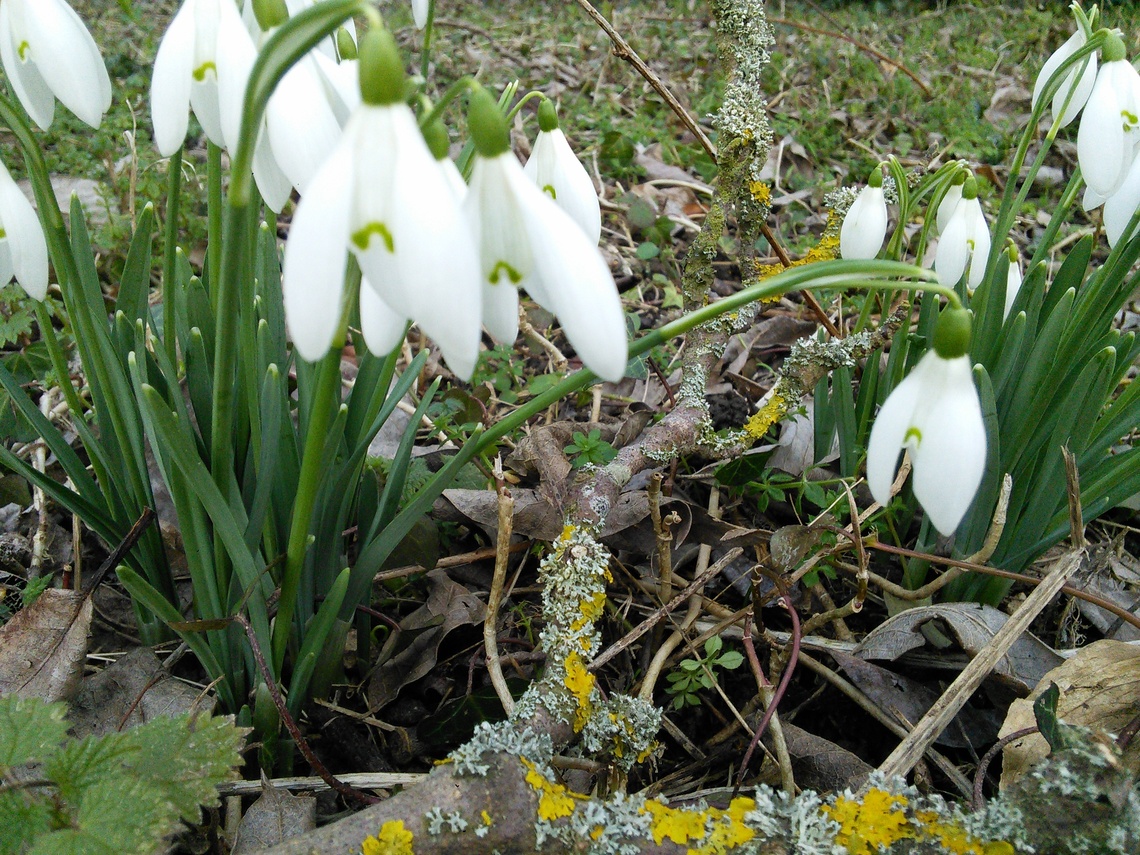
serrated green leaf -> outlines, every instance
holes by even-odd
[[[81,802],[85,791],[110,776],[122,776],[122,763],[126,758],[140,749],[132,743],[131,732],[87,737],[83,739],[69,742],[45,764],[44,769],[46,776],[57,783],[61,795],[65,800],[77,804]]]
[[[44,762],[57,752],[61,743],[66,739],[68,724],[64,719],[67,709],[64,703],[48,703],[36,698],[24,698],[13,695],[0,697],[0,767],[9,767],[23,764],[33,760]]]
[[[215,786],[236,776],[233,770],[242,764],[240,752],[247,731],[235,727],[229,718],[200,716],[195,718],[188,715],[175,718],[157,718],[131,731],[133,741],[142,750],[129,760],[127,766],[135,774],[161,789],[180,817],[190,822],[198,822],[200,806],[214,806],[219,802]]]
[[[71,827],[39,837],[27,855],[149,855],[163,849],[161,840],[177,826],[177,817],[174,809],[160,790],[121,771],[117,774],[108,776],[86,790]]]
[[[14,855],[25,852],[35,838],[52,830],[53,815],[50,803],[45,799],[32,798],[27,792],[10,790],[0,792],[0,829],[4,829],[0,836],[0,855]]]

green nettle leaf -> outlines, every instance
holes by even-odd
[[[56,831],[38,838],[28,855],[143,855],[151,855],[160,845],[163,837],[175,830],[178,821],[163,794],[146,782],[121,772],[107,776],[86,790],[72,827]]]
[[[132,731],[142,752],[127,765],[135,774],[160,788],[182,818],[191,822],[198,822],[200,806],[215,806],[218,802],[216,784],[234,777],[233,769],[241,764],[240,753],[247,732],[234,726],[229,719],[217,717],[158,718]]]
[[[0,836],[0,855],[16,855],[27,851],[32,841],[52,830],[54,816],[52,807],[48,800],[32,798],[25,792],[13,790],[0,791],[0,829],[4,829]]]
[[[131,734],[127,732],[88,737],[67,744],[43,766],[46,777],[58,784],[60,794],[66,801],[78,803],[85,791],[111,776],[121,777],[121,764],[131,755],[139,751],[139,747],[132,743]]]
[[[66,739],[68,724],[64,719],[67,709],[65,703],[50,704],[35,698],[22,698],[12,695],[0,698],[0,767],[9,767],[23,764],[34,760],[42,762],[47,760],[58,751],[61,743]]]

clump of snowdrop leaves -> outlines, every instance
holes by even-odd
[[[962,186],[962,195],[952,210],[940,237],[936,252],[934,267],[943,285],[953,287],[965,275],[969,289],[976,289],[984,277],[986,261],[990,251],[991,239],[979,199],[976,179],[970,175]]]
[[[593,243],[598,244],[601,232],[601,213],[599,200],[592,180],[571,148],[564,133],[559,126],[556,109],[552,101],[544,98],[537,113],[540,130],[523,171],[565,211],[569,214]]]
[[[0,4],[0,60],[12,89],[35,123],[47,131],[54,117],[54,103],[57,98],[80,119],[92,127],[98,127],[112,100],[111,83],[97,46],[82,21],[65,0],[3,0]]]
[[[363,274],[360,302],[363,330],[370,349],[386,354],[403,336],[407,318],[415,321],[439,346],[451,369],[463,379],[472,376],[481,340],[478,255],[454,190],[427,146],[410,108],[404,102],[404,66],[391,33],[375,28],[362,39],[359,62],[362,102],[349,119],[340,142],[313,177],[309,189],[298,204],[285,248],[283,282],[286,319],[298,353],[310,362],[323,356],[342,334],[345,273],[349,250],[354,254]]]
[[[983,477],[987,451],[985,428],[967,350],[972,325],[969,311],[953,305],[941,313],[934,332],[933,346],[903,382],[891,392],[875,420],[868,445],[867,480],[875,500],[884,506],[889,502],[900,450],[909,449],[913,465],[913,491],[935,528],[946,537],[955,531],[973,500]]]
[[[471,95],[468,126],[477,152],[464,208],[478,248],[483,300],[483,322],[494,339],[512,343],[518,334],[518,288],[523,288],[540,305],[557,316],[565,333],[586,366],[602,379],[616,382],[623,377],[628,359],[625,319],[613,277],[596,244],[565,211],[525,175],[509,144],[509,127],[492,96],[480,86]]]
[[[845,259],[873,259],[878,255],[886,235],[888,223],[888,211],[883,189],[882,167],[878,166],[870,174],[867,186],[863,188],[848,210],[841,227],[840,236],[840,254]]]

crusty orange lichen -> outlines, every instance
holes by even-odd
[[[654,800],[650,800],[645,803],[644,810],[652,816],[652,834],[655,843],[659,845],[666,839],[678,844],[684,845],[690,841],[705,837],[705,815],[701,811],[673,808]]]
[[[565,671],[564,684],[574,697],[576,704],[574,715],[573,726],[575,732],[580,732],[586,725],[594,710],[592,699],[592,694],[595,684],[595,678],[587,669],[584,661],[578,651],[573,651],[566,658],[564,663]]]
[[[934,841],[938,843],[942,850],[953,855],[1012,855],[1014,850],[1010,844],[1002,842],[983,843],[971,836],[959,826],[947,821],[936,812],[920,810],[912,818],[907,815],[908,798],[877,788],[871,788],[860,800],[843,796],[838,797],[833,805],[823,809],[828,816],[841,826],[835,840],[853,855],[872,855],[902,840]]]
[[[752,440],[760,440],[774,424],[786,415],[787,409],[787,399],[777,391],[770,395],[768,400],[757,413],[750,417],[743,427],[745,432]]]
[[[706,842],[698,848],[689,850],[690,855],[723,855],[748,842],[756,836],[756,832],[744,822],[745,815],[756,808],[756,802],[753,798],[739,797],[732,800],[727,811],[711,807],[707,812],[712,825]]]
[[[821,261],[834,259],[838,257],[839,249],[839,225],[833,214],[829,214],[828,222],[822,235],[817,243],[802,258],[792,261],[790,267],[797,267]],[[756,265],[756,277],[761,280],[771,277],[787,269],[782,263]]]
[[[740,797],[732,800],[727,811],[716,808],[697,809],[687,808],[673,808],[658,801],[650,800],[645,803],[643,810],[651,816],[651,833],[655,843],[659,845],[667,839],[676,844],[688,846],[686,855],[723,855],[755,838],[756,832],[745,823],[745,815],[756,808],[756,801],[750,798]]]
[[[366,838],[362,844],[363,855],[414,855],[413,844],[414,837],[411,831],[407,830],[401,820],[393,820],[385,823],[377,835]]]
[[[771,193],[770,188],[764,181],[755,180],[749,183],[749,193],[755,201],[765,206],[770,206],[771,202]]]
[[[521,757],[520,760],[528,771],[525,779],[539,794],[538,817],[543,820],[551,821],[570,816],[575,811],[575,799],[587,798],[569,790],[563,785],[550,780],[539,771],[536,765],[525,757]]]

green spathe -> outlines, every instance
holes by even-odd
[[[538,112],[538,118],[540,130],[544,132],[551,132],[559,128],[559,122],[557,112],[553,102],[549,99],[544,98],[541,103]]]
[[[944,359],[952,359],[967,355],[971,333],[972,321],[971,313],[964,308],[947,307],[940,315],[936,324],[933,339],[933,346],[936,353]]]
[[[364,103],[374,106],[386,106],[404,101],[404,72],[403,61],[394,38],[386,28],[373,28],[366,33],[359,43],[359,73],[362,98]]]
[[[254,14],[258,24],[262,31],[266,32],[284,23],[290,16],[284,0],[254,0],[253,5]]]
[[[493,96],[484,88],[480,86],[471,91],[468,113],[468,124],[472,140],[479,155],[485,158],[496,158],[509,150],[509,127]]]

